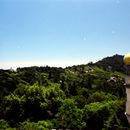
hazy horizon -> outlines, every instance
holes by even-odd
[[[70,67],[76,65],[81,65],[85,64],[84,65],[89,63],[92,62],[94,63],[98,61],[104,59],[102,58],[110,57],[111,57],[111,56],[108,56],[104,57],[100,58],[102,59],[98,59],[92,60],[93,59],[89,60],[83,60],[83,59],[79,61],[75,60],[75,61],[66,60],[60,61],[42,61],[44,62],[40,61],[14,61],[4,62],[2,63],[1,61],[0,68],[1,69],[6,69],[4,70],[11,69],[16,70],[17,68],[30,67],[36,66],[39,67],[47,67],[45,66],[54,67],[62,67],[60,68]],[[114,54],[116,55],[118,54]],[[118,55],[120,55],[119,53]],[[113,54],[112,57],[113,56],[114,56]]]

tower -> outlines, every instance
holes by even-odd
[[[126,105],[126,112],[125,112],[127,119],[130,125],[130,52],[128,55],[127,53],[124,57],[124,60],[126,72],[125,80],[126,94],[127,98]]]

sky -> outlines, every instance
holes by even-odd
[[[0,68],[5,69],[29,66],[45,66],[47,65],[52,66],[63,67],[80,64],[86,64],[91,61],[95,62],[107,56],[111,56],[117,54],[123,55],[130,52],[130,0],[0,0]]]

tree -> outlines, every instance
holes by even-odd
[[[111,130],[116,129],[122,129],[120,130],[127,129],[128,127],[127,123],[124,113],[125,110],[123,109],[125,108],[124,105],[124,100],[112,100],[110,101],[106,101],[99,103],[101,102],[95,102],[85,105],[84,110],[84,121],[88,122],[87,123],[87,125],[86,129],[99,130],[103,129],[102,128]],[[123,119],[125,120],[122,120]]]
[[[73,99],[66,99],[62,101],[62,105],[59,109],[59,112],[57,113],[55,122],[56,128],[76,128],[80,129],[84,128],[86,124],[83,120],[82,117],[83,119],[83,111],[76,106]]]

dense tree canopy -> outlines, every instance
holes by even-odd
[[[124,83],[124,75],[122,69],[115,70],[107,69],[103,69],[100,65],[104,63],[99,61],[98,65],[91,63],[87,65],[83,65],[68,67],[64,69],[62,68],[48,67],[33,67],[19,68],[15,71],[9,70],[0,70],[0,129],[15,130],[48,130],[52,128],[70,128],[94,130],[114,130],[112,129],[124,130],[129,128],[127,120],[124,114],[125,110],[125,89],[123,85]],[[107,63],[105,59],[105,63],[104,67]]]

